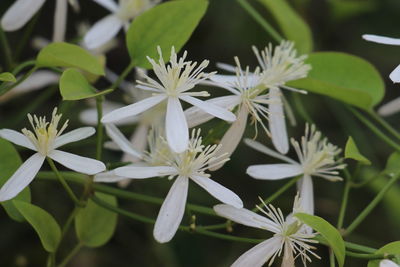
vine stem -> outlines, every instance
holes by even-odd
[[[12,69],[13,63],[12,55],[8,40],[2,28],[0,26],[0,42],[3,48],[3,53],[4,55],[6,68],[10,71]]]
[[[100,96],[96,97],[97,120],[97,134],[96,153],[96,158],[97,160],[101,160],[102,155],[103,141],[103,134],[104,128],[102,122],[101,124],[101,119],[103,115],[103,110],[102,106],[103,102],[103,96]]]
[[[368,112],[371,117],[375,120],[390,133],[398,139],[400,140],[400,133],[395,129],[379,115],[373,110],[371,110]]]
[[[129,65],[126,67],[122,73],[115,82],[111,85],[111,89],[116,89],[120,84],[133,69],[135,66],[135,64],[131,61]]]
[[[349,195],[351,187],[351,176],[347,169],[344,169],[345,178],[346,178],[343,194],[342,199],[341,205],[338,218],[337,227],[339,230],[343,228],[344,219],[347,207]]]
[[[65,267],[69,262],[79,251],[83,246],[84,245],[80,242],[75,245],[75,246],[70,252],[64,259],[57,267]]]
[[[12,84],[8,87],[4,87],[0,89],[0,96],[4,95],[4,94],[12,89],[23,82],[24,81],[34,72],[39,68],[36,66],[35,66],[26,73],[19,79],[14,83]]]

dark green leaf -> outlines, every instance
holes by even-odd
[[[348,158],[353,159],[367,165],[370,165],[371,163],[369,160],[360,153],[352,137],[349,137],[345,148],[345,158]]]

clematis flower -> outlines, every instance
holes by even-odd
[[[129,28],[130,22],[136,16],[160,2],[160,0],[119,0],[119,5],[113,0],[92,0],[94,1],[108,10],[112,13],[94,24],[92,28],[88,31],[84,38],[84,42],[89,49],[93,49],[103,45],[109,41],[118,34],[121,28],[125,28],[126,31]]]
[[[300,143],[292,138],[291,142],[300,162],[297,162],[290,158],[274,151],[253,140],[245,140],[246,144],[258,151],[266,154],[270,156],[288,162],[277,164],[265,164],[249,166],[246,172],[253,178],[265,180],[277,180],[302,175],[304,175],[298,184],[300,195],[301,205],[307,213],[314,214],[314,198],[312,176],[321,177],[333,182],[343,180],[338,175],[338,171],[344,168],[346,164],[341,164],[341,160],[336,160],[335,157],[339,155],[341,149],[329,143],[326,138],[322,138],[321,132],[317,131],[314,125],[310,126],[306,124],[305,134],[301,139]]]
[[[67,120],[59,130],[58,125],[62,115],[57,113],[57,107],[53,110],[51,122],[47,122],[45,117],[32,116],[28,113],[28,118],[33,128],[33,132],[24,128],[22,134],[16,131],[8,129],[0,129],[0,137],[13,143],[35,151],[36,153],[23,163],[19,168],[9,179],[0,190],[0,201],[5,201],[13,198],[27,186],[34,178],[43,164],[44,160],[48,157],[64,166],[77,172],[92,175],[105,170],[105,165],[100,161],[80,156],[59,150],[58,148],[66,144],[84,139],[94,134],[95,130],[91,127],[82,127],[62,135],[67,126],[68,122]]]
[[[318,258],[321,258],[311,250],[316,248],[310,244],[318,243],[314,238],[315,234],[304,231],[304,225],[294,217],[290,215],[285,219],[281,210],[271,205],[268,205],[263,202],[263,207],[257,206],[265,217],[244,208],[237,208],[229,205],[221,204],[214,206],[214,211],[219,215],[240,224],[273,232],[274,236],[266,240],[257,245],[239,257],[230,267],[260,267],[267,263],[270,267],[277,256],[280,256],[283,251],[282,267],[291,267],[295,266],[295,258],[301,257],[304,267],[307,261],[311,262],[310,254]],[[293,213],[302,211],[297,197],[296,196]]]
[[[399,267],[400,265],[399,265],[394,262],[390,260],[385,260],[387,259],[383,260],[382,260],[379,265],[379,267]]]
[[[115,173],[119,176],[135,179],[143,179],[155,177],[169,176],[168,180],[177,177],[160,209],[155,225],[153,233],[155,238],[158,242],[163,243],[170,241],[175,234],[183,217],[186,204],[189,182],[191,180],[207,191],[214,197],[220,201],[238,208],[243,206],[241,199],[234,193],[211,179],[209,174],[205,172],[215,164],[219,164],[220,160],[227,161],[219,157],[215,157],[216,152],[222,147],[219,145],[210,145],[206,146],[202,145],[202,139],[200,136],[200,130],[193,130],[191,139],[187,150],[181,153],[176,153],[170,150],[167,158],[162,156],[166,155],[165,151],[155,151],[156,158],[162,157],[162,165],[154,166],[128,166],[115,169]],[[101,179],[101,181],[112,182],[112,179]],[[159,137],[158,139],[166,144],[165,140]],[[99,181],[99,179],[94,180]]]
[[[206,74],[201,71],[208,66],[208,61],[205,60],[197,66],[197,62],[185,61],[188,52],[185,51],[182,57],[178,59],[173,46],[171,50],[170,64],[166,66],[162,57],[161,47],[157,47],[160,57],[158,64],[153,59],[148,58],[153,67],[153,69],[160,82],[159,82],[145,75],[146,82],[137,81],[139,85],[136,88],[152,92],[152,96],[135,103],[108,113],[102,119],[102,123],[114,123],[118,121],[141,113],[162,102],[166,101],[167,103],[165,124],[166,138],[171,149],[178,153],[185,151],[188,148],[189,138],[188,124],[181,105],[181,100],[198,107],[202,110],[216,117],[229,121],[234,121],[236,118],[234,114],[225,109],[210,103],[195,98],[195,96],[209,96],[209,93],[205,91],[199,92],[187,92],[194,88],[197,84],[213,75],[215,73]]]

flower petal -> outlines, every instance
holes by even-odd
[[[383,116],[387,116],[391,115],[400,111],[400,97],[397,98],[383,105],[378,109],[378,113]]]
[[[66,26],[67,22],[67,18],[68,4],[67,0],[56,0],[56,4],[54,18],[54,23],[53,36],[52,41],[55,42],[63,42],[65,38]]]
[[[80,128],[79,128],[64,134],[56,138],[56,139],[54,143],[54,149],[69,143],[79,141],[83,139],[87,138],[91,136],[95,133],[95,129],[92,127],[82,127]]]
[[[236,71],[236,67],[233,65],[228,64],[219,62],[216,63],[217,68],[222,69],[220,70],[224,70],[228,72],[232,72],[235,73]]]
[[[3,186],[0,190],[0,202],[8,200],[13,198],[19,193],[27,186],[29,185],[36,175],[43,164],[45,157],[38,153],[35,153],[21,165],[18,169],[8,180]]]
[[[145,151],[147,146],[147,141],[149,129],[149,125],[142,123],[140,123],[135,129],[134,133],[131,137],[130,142],[132,144],[132,148],[140,152]],[[122,160],[124,162],[128,162],[128,161],[132,162],[136,162],[140,160],[140,158],[136,156],[127,153],[123,155]]]
[[[379,267],[399,267],[399,265],[390,260],[384,259],[386,260],[382,260],[379,265]]]
[[[270,88],[270,93],[269,116],[269,126],[271,134],[272,143],[273,143],[275,147],[280,153],[285,154],[289,151],[289,145],[286,127],[285,117],[284,114],[283,105],[281,97],[281,91],[277,88]]]
[[[8,129],[1,129],[0,132],[0,137],[15,144],[32,150],[37,151],[36,147],[33,144],[26,136],[14,130]]]
[[[270,238],[255,246],[239,257],[231,266],[232,267],[262,267],[279,249],[281,245],[282,239],[280,236],[275,236]]]
[[[120,108],[109,113],[104,116],[101,120],[102,123],[113,123],[129,117],[131,117],[141,113],[147,110],[156,105],[165,99],[167,97],[164,95],[158,95],[150,97],[130,105]]]
[[[161,207],[154,227],[153,234],[155,238],[158,242],[163,243],[167,242],[171,240],[175,234],[182,220],[184,214],[186,203],[188,188],[189,179],[186,177],[179,176],[174,183],[171,188]]]
[[[19,29],[23,27],[34,15],[41,7],[44,4],[45,0],[16,0],[13,4],[6,12],[3,16],[1,20],[1,27],[6,31],[14,31]]]
[[[189,141],[189,136],[187,122],[183,112],[181,104],[178,98],[172,97],[168,97],[168,100],[166,116],[166,124],[165,128],[166,132],[166,137],[168,144],[173,151],[177,153],[181,153],[187,149]]]
[[[92,175],[96,174],[105,170],[106,168],[104,164],[100,161],[85,157],[80,156],[70,153],[58,150],[52,150],[47,156],[56,161],[62,165],[77,172]]]
[[[111,124],[106,124],[105,128],[109,137],[117,144],[122,151],[136,157],[140,158],[142,157],[141,153],[135,150],[132,145],[118,129],[117,127]]]
[[[304,175],[304,176],[298,183],[300,202],[300,206],[304,213],[307,213],[313,215],[314,213],[314,198],[313,185],[312,178],[308,175]]]
[[[234,207],[238,208],[242,208],[243,207],[243,203],[241,199],[233,192],[220,184],[211,179],[210,178],[199,175],[191,175],[190,178],[209,193],[217,199],[226,204],[231,205]]]
[[[15,87],[11,92],[15,94],[23,93],[40,89],[56,83],[58,82],[60,77],[59,74],[57,74],[51,71],[43,70],[39,70],[35,72],[24,81],[20,84]]]
[[[362,38],[368,41],[374,42],[377,43],[392,45],[400,45],[400,38],[393,38],[382,36],[369,34],[366,34],[362,35]]]
[[[94,24],[90,30],[85,34],[84,39],[85,46],[89,49],[95,49],[105,44],[109,41],[114,37],[115,37],[122,27],[123,23],[118,17],[113,14],[107,16]]]
[[[127,166],[123,167],[120,167],[116,169],[115,168],[115,173],[119,176],[136,179],[142,179],[155,177],[159,177],[176,174],[177,172],[175,168],[168,166]]]
[[[264,229],[275,233],[279,231],[279,225],[267,218],[257,214],[249,210],[242,208],[236,208],[230,205],[220,204],[213,207],[214,210],[218,215],[243,225],[256,228]]]
[[[252,177],[257,179],[268,180],[275,180],[287,178],[299,175],[303,173],[303,170],[300,164],[261,164],[259,165],[252,165],[247,168],[246,173]]]
[[[400,65],[398,66],[390,73],[389,78],[395,83],[400,83]]]
[[[128,178],[120,176],[115,173],[115,170],[111,170],[111,171],[102,172],[95,175],[94,177],[94,181],[97,182],[117,182],[127,180]]]
[[[113,12],[113,13],[117,11],[119,7],[118,6],[115,1],[111,0],[92,0],[95,2],[107,9],[111,12]]]
[[[298,164],[297,162],[293,160],[286,156],[276,152],[269,148],[265,146],[258,142],[251,139],[246,139],[244,140],[245,144],[254,149],[269,156],[273,157],[277,159],[280,159],[289,163],[294,164]]]

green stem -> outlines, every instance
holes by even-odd
[[[330,267],[335,267],[335,257],[333,252],[332,249],[329,249],[329,257]]]
[[[83,244],[81,243],[77,243],[76,245],[64,259],[58,266],[59,267],[65,267],[69,262],[79,251],[83,246]]]
[[[374,253],[378,250],[376,249],[365,246],[353,243],[346,241],[345,240],[345,245],[347,249],[350,249],[362,252],[369,253]]]
[[[102,106],[103,100],[103,96],[100,96],[96,97],[97,120],[97,137],[96,154],[96,158],[97,160],[101,160],[102,155],[103,141],[103,132],[104,128],[102,122],[101,124],[101,119],[103,115],[103,110]]]
[[[370,110],[369,113],[370,116],[374,119],[383,127],[390,133],[398,139],[400,140],[400,133],[395,129],[380,116],[373,110]]]
[[[274,40],[279,43],[283,40],[283,37],[266,21],[246,0],[237,0],[237,1],[241,6],[259,25],[263,27],[266,32],[269,33]]]
[[[348,202],[349,194],[351,187],[351,177],[346,168],[344,171],[346,180],[344,189],[343,194],[341,205],[338,218],[337,227],[340,230],[343,226],[344,219]]]
[[[23,69],[29,66],[32,66],[36,64],[36,61],[34,60],[29,60],[24,62],[23,62],[16,67],[15,66],[14,70],[11,72],[15,75],[19,74]]]
[[[400,174],[395,174],[376,196],[368,205],[358,216],[346,229],[344,233],[344,235],[348,235],[352,233],[359,225],[369,214],[379,203],[387,192],[396,181],[400,178]]]
[[[388,259],[392,259],[396,257],[396,255],[388,254],[367,254],[357,253],[349,251],[346,251],[346,255],[351,257],[356,258],[370,260]]]
[[[120,84],[133,69],[135,66],[133,62],[131,62],[124,70],[123,72],[118,78],[111,86],[111,89],[116,89]]]
[[[3,49],[3,54],[4,54],[6,69],[9,71],[11,71],[13,64],[13,62],[11,50],[6,36],[2,28],[0,26],[0,42]]]
[[[14,83],[9,86],[10,87],[5,87],[0,89],[0,96],[4,95],[4,94],[12,89],[23,82],[24,81],[35,71],[39,68],[36,66],[33,67],[33,68],[26,73],[19,79]]]

